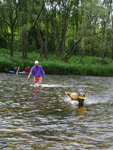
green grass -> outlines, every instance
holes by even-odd
[[[48,59],[47,61],[44,57],[40,57],[39,53],[33,53],[35,52],[29,53],[27,59],[23,59],[22,57],[22,53],[18,52],[14,52],[14,57],[10,57],[10,51],[5,49],[0,49],[0,72],[5,72],[7,67],[7,70],[14,70],[12,69],[16,66],[18,66],[20,67],[20,71],[23,71],[26,66],[28,66],[32,67],[34,64],[35,60],[38,60],[40,65],[41,65],[46,73],[46,74],[50,74],[69,75],[84,75],[103,76],[113,76],[113,61],[107,58],[105,60],[105,65],[102,65],[102,61],[100,57],[92,57],[86,56],[81,60],[81,56],[72,56],[69,61],[70,62],[66,63],[60,60],[57,60],[57,58],[55,54],[50,54],[48,55]]]

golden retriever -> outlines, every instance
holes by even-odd
[[[80,102],[78,103],[80,104],[84,104],[84,100],[86,99],[85,95],[86,94],[81,92],[77,93],[71,93],[65,92],[65,94],[69,96],[71,99],[71,100],[76,101]]]

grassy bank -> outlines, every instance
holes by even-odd
[[[14,57],[12,57],[11,59],[9,50],[1,49],[0,50],[0,72],[4,72],[8,70],[14,70],[12,69],[16,66],[18,66],[20,67],[20,71],[23,71],[26,66],[30,66],[31,68],[34,64],[34,61],[38,59],[39,63],[43,68],[47,75],[48,74],[54,74],[67,75],[71,74],[72,75],[84,75],[103,76],[113,76],[113,61],[109,59],[106,58],[105,61],[105,65],[102,65],[101,62],[101,58],[97,57],[93,57],[85,56],[81,62],[81,56],[72,56],[69,61],[68,63],[63,62],[59,60],[57,60],[56,55],[52,54],[47,55],[49,56],[48,60],[46,60],[43,58],[41,58],[39,54],[35,53],[28,53],[28,57],[27,59],[23,59],[22,57],[22,53],[18,52],[14,53]]]

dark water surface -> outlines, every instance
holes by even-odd
[[[14,75],[2,73],[0,75],[0,150],[83,150],[87,149],[102,150],[113,150],[113,77],[72,76],[64,76],[48,75],[43,79],[43,83],[42,87],[35,87],[33,81],[33,76],[27,81],[27,76],[23,75]],[[70,100],[64,93],[65,91],[70,92],[75,92],[81,91],[86,93],[87,98],[83,107],[79,108],[77,103]]]

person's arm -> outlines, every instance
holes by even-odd
[[[31,72],[30,72],[27,78],[29,79],[32,74]]]
[[[45,77],[45,73],[42,67],[41,66],[41,70],[43,77]]]

